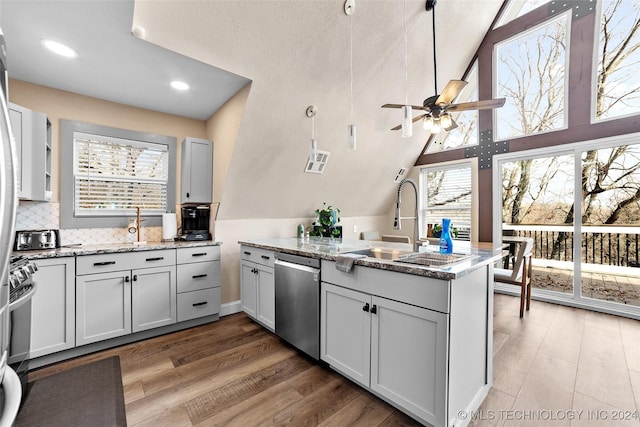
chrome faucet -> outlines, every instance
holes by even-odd
[[[414,252],[419,252],[419,246],[418,242],[419,240],[418,217],[418,190],[416,185],[414,181],[410,179],[406,178],[400,182],[397,193],[396,206],[394,224],[394,229],[399,230],[401,229],[401,220],[406,219],[414,219],[414,237],[413,248]],[[400,214],[401,192],[403,187],[405,183],[411,184],[414,190],[415,196],[415,210],[414,217],[401,217]]]

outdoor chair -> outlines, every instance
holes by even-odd
[[[520,317],[522,318],[524,314],[525,302],[526,299],[526,309],[530,310],[532,273],[532,251],[534,240],[531,238],[525,238],[519,246],[513,265],[513,269],[494,268],[494,281],[521,286],[520,301]]]

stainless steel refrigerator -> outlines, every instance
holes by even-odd
[[[8,350],[10,340],[9,325],[9,264],[14,241],[17,203],[17,169],[15,142],[11,133],[7,104],[7,86],[6,47],[3,33],[0,28],[0,174],[0,321],[0,427],[9,426],[13,423],[18,411],[21,399],[21,385],[18,376],[7,364]]]

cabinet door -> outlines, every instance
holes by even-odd
[[[369,295],[321,282],[321,359],[330,364],[332,368],[355,381],[365,386],[369,387],[370,371],[370,347],[371,315],[369,311],[371,300]]]
[[[372,307],[376,314],[372,314],[371,349],[371,388],[376,392],[407,409],[433,425],[445,425],[447,362],[447,343],[448,315],[441,313],[378,297],[372,297]]]
[[[241,263],[241,303],[243,311],[250,316],[255,319],[257,318],[257,275],[255,272],[256,264],[243,261]]]
[[[256,267],[258,271],[258,282],[257,287],[258,293],[257,320],[270,330],[275,332],[275,289],[274,270],[273,268],[257,265]]]
[[[41,259],[35,261],[39,270],[32,275],[37,288],[32,300],[30,358],[34,358],[75,347],[75,260],[72,256],[63,258]]]
[[[176,290],[175,267],[155,267],[153,268],[138,269],[132,271],[131,291],[132,295],[132,331],[137,332],[158,327],[176,323],[177,319],[176,308]]]
[[[212,200],[213,148],[213,144],[211,141],[194,138],[187,138],[183,141],[182,148],[181,198],[181,203],[195,203],[210,204]]]
[[[76,345],[82,345],[124,335],[131,333],[131,290],[130,271],[95,274],[76,277]]]
[[[16,145],[17,159],[18,197],[25,198],[30,196],[26,191],[30,186],[29,176],[25,171],[23,165],[23,159],[29,158],[30,151],[28,145],[22,142],[31,138],[29,122],[29,110],[16,104],[9,103],[8,109],[10,122]]]

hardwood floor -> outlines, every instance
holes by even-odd
[[[244,314],[234,314],[214,323],[124,346],[53,365],[30,373],[30,381],[94,360],[116,355],[120,356],[128,426],[260,426],[264,425],[327,426],[412,426],[420,424],[325,366],[321,366],[283,343],[275,336],[247,318]]]
[[[114,355],[120,356],[128,422],[129,426],[251,426],[288,424],[298,426],[362,426],[419,425],[415,421],[333,371],[302,356],[242,314],[234,314],[214,323],[102,352],[43,368],[29,374],[32,380],[94,360]],[[534,301],[523,319],[518,318],[518,298],[496,294],[494,320],[494,386],[479,411],[471,415],[471,426],[536,425],[570,426],[639,425],[638,418],[621,421],[615,417],[637,414],[640,409],[640,322],[632,320]]]

